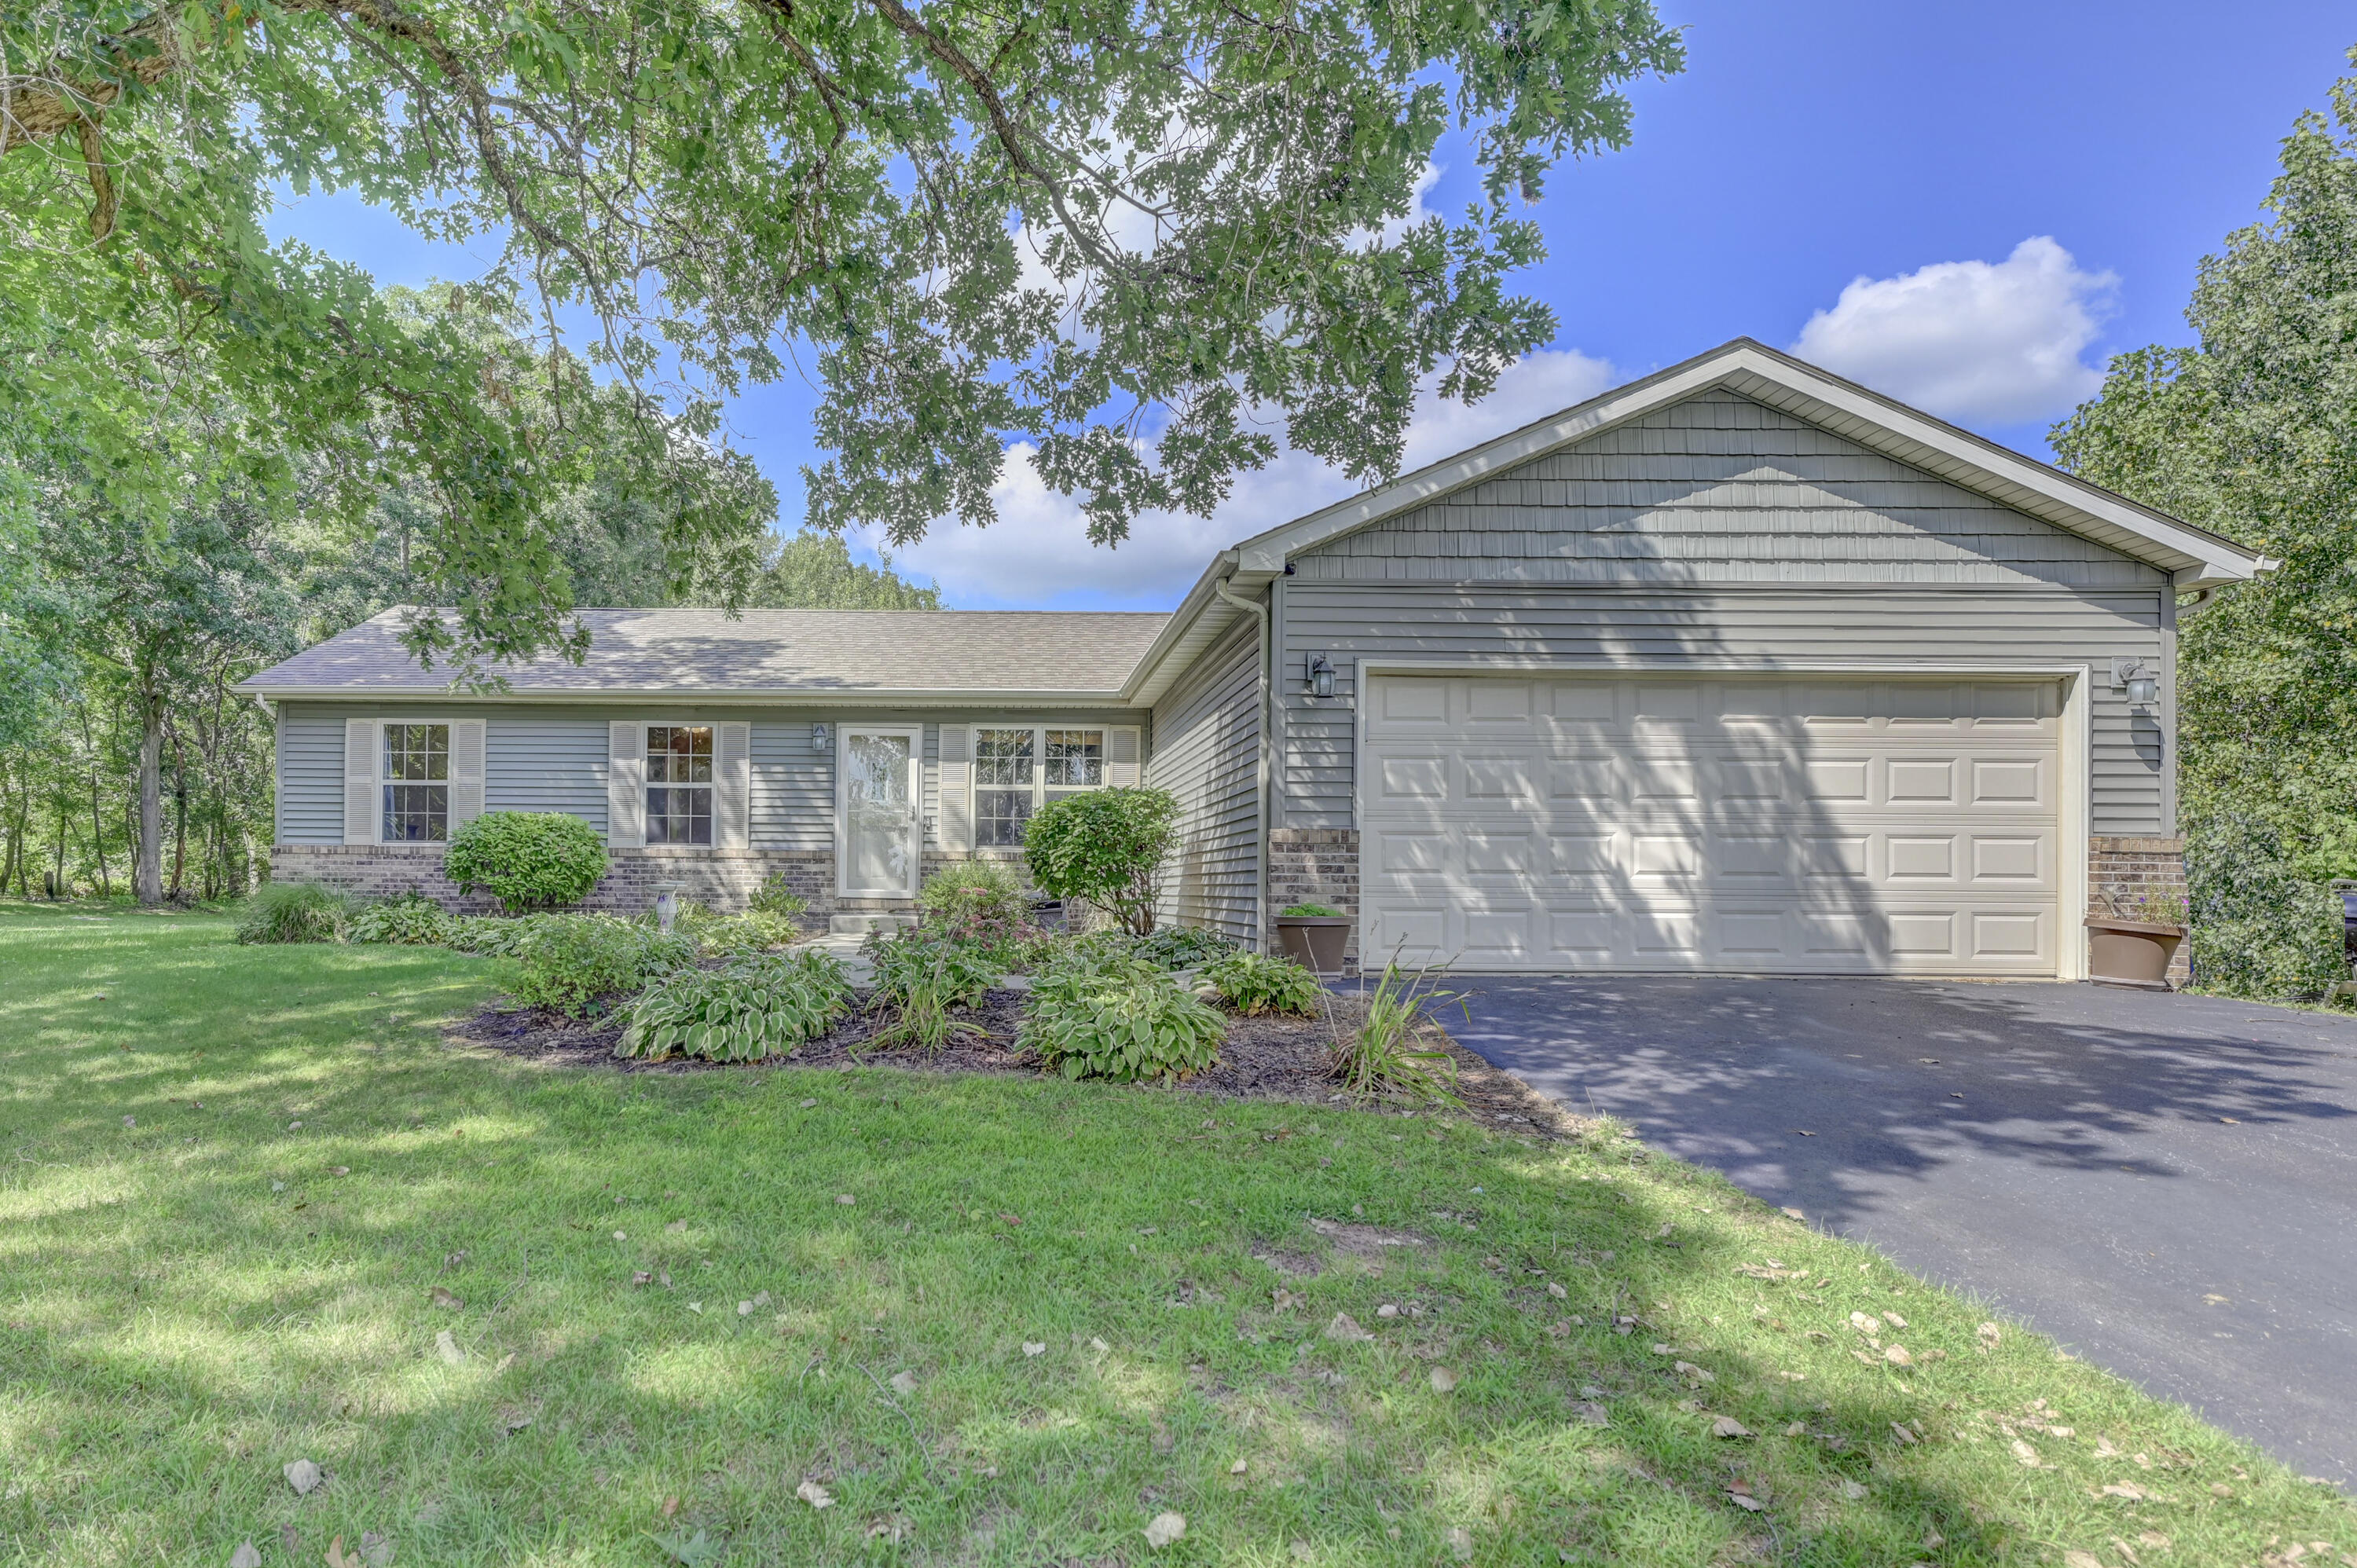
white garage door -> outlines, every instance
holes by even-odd
[[[1361,772],[1362,951],[1371,964],[1394,952],[1477,970],[2047,975],[2058,966],[2058,685],[1969,681],[1434,677],[1375,675],[1363,696]]]

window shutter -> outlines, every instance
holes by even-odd
[[[380,725],[375,719],[347,718],[345,738],[343,842],[350,845],[377,843],[382,808],[379,785]]]
[[[972,726],[962,725],[942,725],[940,729],[939,761],[939,803],[937,834],[940,847],[945,852],[964,853],[974,848],[971,789]]]
[[[1119,788],[1135,788],[1141,782],[1140,756],[1141,731],[1135,727],[1111,729],[1107,736],[1107,781],[1112,786]]]
[[[447,822],[452,831],[483,814],[485,808],[486,750],[487,743],[486,720],[454,720],[450,726],[449,776]]]
[[[644,843],[644,726],[635,722],[610,722],[608,812],[608,842],[613,847],[641,847]]]
[[[715,725],[714,776],[714,847],[738,850],[748,848],[749,800],[749,723],[725,723]]]

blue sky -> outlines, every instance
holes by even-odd
[[[1686,27],[1692,63],[1681,77],[1640,85],[1631,148],[1557,169],[1536,209],[1552,254],[1520,285],[1557,310],[1559,337],[1479,408],[1429,407],[1410,435],[1414,465],[1739,335],[1787,348],[2040,456],[2047,426],[2089,391],[2106,354],[2148,342],[2189,339],[2181,316],[2200,258],[2258,213],[2281,139],[2300,110],[2321,107],[2357,31],[2347,4],[1927,3],[1923,0],[1662,0],[1665,16]],[[983,533],[946,524],[897,563],[962,607],[1168,607],[1220,546],[1348,492],[1338,478],[1297,456],[1245,478],[1216,519],[1145,517],[1119,552],[1091,548],[1071,505],[1033,483],[1018,451],[1000,496],[1003,521]],[[396,284],[474,275],[487,260],[427,243],[347,196],[321,196],[287,208],[276,226]],[[813,392],[791,381],[752,391],[729,410],[732,434],[779,486],[783,527],[799,523]],[[1474,172],[1459,146],[1446,146],[1428,205],[1454,212],[1470,197]]]

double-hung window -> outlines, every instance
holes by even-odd
[[[654,725],[647,728],[645,843],[650,845],[666,844],[708,846],[713,843],[713,728],[709,725]]]
[[[447,724],[388,723],[382,725],[382,843],[443,842],[447,839],[449,818],[450,727]]]
[[[974,729],[973,773],[974,840],[977,847],[1020,847],[1029,818],[1047,802],[1105,784],[1105,731],[1101,728],[984,725]]]

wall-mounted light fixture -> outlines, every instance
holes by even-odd
[[[812,725],[811,731],[812,742],[814,748],[824,749],[832,741],[832,725],[824,722],[816,722]]]
[[[1331,663],[1323,653],[1310,655],[1307,667],[1307,682],[1310,695],[1320,698],[1330,698],[1334,693],[1334,671]]]
[[[2136,657],[2123,657],[2113,660],[2112,682],[2115,689],[2124,691],[2127,701],[2133,705],[2150,705],[2158,701],[2159,689],[2157,671],[2147,660]]]

